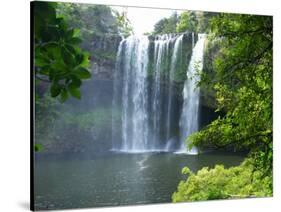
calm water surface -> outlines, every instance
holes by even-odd
[[[179,181],[185,177],[180,172],[184,166],[188,166],[193,172],[205,166],[209,166],[213,167],[216,164],[223,164],[227,167],[238,165],[243,159],[242,155],[227,153],[212,153],[197,155],[191,155],[167,153],[124,154],[119,153],[112,153],[107,155],[86,157],[77,156],[66,157],[44,156],[36,157],[35,164],[35,206],[36,210],[55,209],[79,208],[109,206],[126,205],[150,203],[158,203],[171,202],[171,195],[176,191]]]

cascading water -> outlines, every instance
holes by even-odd
[[[181,136],[180,138],[181,142],[181,146],[180,151],[186,152],[190,154],[197,154],[197,149],[193,148],[189,151],[185,146],[185,141],[188,136],[192,133],[196,132],[198,129],[198,119],[199,99],[200,91],[196,84],[199,79],[197,73],[196,75],[197,70],[202,70],[203,64],[203,56],[204,48],[205,34],[199,34],[197,43],[195,45],[192,51],[192,55],[190,61],[187,72],[187,78],[184,85],[183,93],[183,97],[184,101],[180,121],[180,132]]]
[[[167,146],[168,147],[169,145],[170,133],[171,129],[171,123],[172,109],[173,102],[172,99],[173,94],[172,83],[175,73],[176,69],[176,65],[178,61],[179,62],[178,60],[180,60],[182,55],[182,44],[183,36],[185,35],[180,35],[182,36],[179,36],[175,43],[173,52],[172,57],[171,65],[169,75],[169,81],[168,100],[168,105],[167,116],[167,120],[166,125],[167,123],[166,136],[166,140],[168,141]],[[179,58],[178,56],[179,54]],[[166,148],[168,149],[170,148]]]
[[[154,72],[153,93],[152,106],[153,128],[153,134],[152,132],[153,138],[154,148],[159,148],[160,140],[159,135],[160,137],[161,115],[161,83],[160,77],[165,65],[167,66],[167,60],[164,60],[167,58],[169,51],[169,44],[175,40],[171,35],[161,35],[163,36],[158,36],[154,43]]]
[[[121,149],[124,151],[142,151],[147,149],[148,142],[148,127],[147,84],[147,79],[148,50],[149,40],[145,36],[138,38],[132,36],[125,40],[124,45],[124,53],[125,57],[124,72],[122,95],[122,144]]]
[[[120,148],[118,144],[115,140],[115,138],[119,131],[121,131],[121,129],[116,123],[116,110],[118,110],[118,106],[119,94],[120,87],[122,84],[120,78],[121,78],[121,74],[118,70],[120,66],[121,68],[122,56],[122,47],[125,41],[126,40],[122,40],[119,45],[117,55],[116,65],[114,75],[113,88],[113,92],[112,111],[112,150],[117,150]]]
[[[187,62],[183,54],[183,44],[184,36],[189,38],[189,43],[191,43],[190,34],[172,34],[157,36],[153,38],[145,36],[138,37],[132,36],[122,40],[120,43],[117,55],[116,68],[114,75],[113,110],[119,110],[121,114],[121,124],[116,124],[114,119],[112,122],[113,144],[112,146],[114,150],[129,152],[162,151],[175,151],[184,147],[179,144],[179,140],[175,134],[175,129],[181,125],[181,133],[189,124],[184,123],[182,118],[180,124],[179,115],[175,116],[174,112],[181,110],[176,110],[178,106],[177,100],[174,99],[176,95],[173,86],[176,73],[183,62]],[[192,57],[199,58],[194,56],[197,51],[198,41],[194,49]],[[184,96],[184,107],[186,110],[186,99],[189,94]],[[121,132],[120,138],[120,142],[116,140],[118,132]],[[185,89],[193,89],[194,87],[187,87],[187,82],[185,82]],[[190,61],[190,66],[194,65],[195,62]],[[187,117],[184,111],[183,115]],[[175,121],[174,117],[178,117]]]

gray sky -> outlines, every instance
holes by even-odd
[[[162,18],[171,16],[171,14],[176,10],[160,9],[141,8],[133,7],[119,7],[115,6],[111,8],[113,8],[120,12],[121,12],[127,9],[127,16],[131,23],[134,28],[134,33],[137,35],[142,35],[142,34],[147,32],[151,32],[153,29],[154,24],[158,22]],[[180,11],[178,11],[178,14],[180,14]]]

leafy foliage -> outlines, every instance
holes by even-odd
[[[188,31],[195,32],[197,31],[198,21],[195,12],[191,12],[187,11],[188,12],[184,12],[180,15],[179,22],[176,29],[178,33],[179,32],[183,32]]]
[[[132,34],[132,27],[127,17],[125,12],[120,13],[116,11],[110,7],[105,5],[91,5],[85,4],[63,3],[58,3],[57,11],[59,15],[64,16],[70,27],[76,28],[80,30],[81,40],[81,47],[89,52],[90,52],[90,61],[92,65],[96,64],[101,65],[108,64],[111,66],[115,64],[115,60],[117,51],[116,48],[121,37],[122,36],[126,37]]]
[[[154,30],[152,34],[156,35],[157,34],[163,34],[172,33],[176,32],[176,28],[178,20],[178,16],[177,13],[173,13],[169,18],[164,18],[157,22],[154,26]]]
[[[229,198],[261,197],[272,196],[272,190],[271,186],[272,182],[272,176],[268,176],[264,177],[262,171],[256,171],[251,160],[246,160],[239,166],[225,169],[223,165],[217,165],[212,169],[205,167],[200,170],[195,174],[186,167],[182,171],[183,174],[188,175],[188,179],[183,180],[179,183],[177,192],[174,193],[172,197],[173,202],[193,201],[204,200],[224,199]]]
[[[228,169],[218,166],[214,169],[209,170],[206,168],[198,172],[197,175],[191,174],[188,180],[180,183],[178,192],[173,197],[174,201],[213,199],[222,198],[231,198],[232,194],[240,196],[268,196],[272,195],[272,132],[272,75],[273,70],[272,63],[272,17],[248,15],[222,14],[212,20],[212,36],[219,40],[219,47],[216,51],[213,63],[208,65],[214,69],[202,73],[201,80],[198,85],[203,85],[215,91],[217,106],[217,111],[225,112],[225,116],[219,117],[203,129],[187,138],[190,144],[189,147],[196,146],[200,148],[212,146],[212,147],[221,148],[233,147],[237,149],[246,149],[250,151],[249,156],[250,165],[246,162],[240,166]]]
[[[207,12],[191,11],[187,11],[185,12],[184,12],[180,15],[176,30],[178,31],[176,32],[183,32],[188,31],[200,33],[208,33],[210,30],[210,23],[212,19],[218,15],[218,13]]]
[[[34,2],[34,18],[35,22],[34,24],[35,40],[34,44],[35,58],[35,76],[37,80],[50,82],[50,86],[51,96],[54,97],[60,96],[60,100],[63,102],[68,98],[69,94],[74,97],[80,99],[81,95],[79,89],[82,83],[82,80],[90,78],[91,74],[88,70],[89,63],[88,58],[88,54],[80,49],[79,45],[81,42],[79,35],[79,31],[75,29],[70,29],[63,17],[58,17],[56,13],[56,8],[57,4],[44,2]]]
[[[125,11],[120,13],[118,11],[114,11],[117,21],[117,25],[119,30],[119,32],[123,37],[127,37],[133,34],[133,28],[130,21],[127,17],[127,13]]]
[[[177,33],[181,33],[189,31],[190,32],[205,33],[209,32],[211,28],[210,26],[210,22],[212,18],[217,16],[219,14],[217,13],[206,12],[192,11],[185,11],[179,15],[175,13],[168,18],[164,18],[157,22],[154,26],[154,30],[152,34],[156,35],[157,34]]]
[[[198,133],[190,137],[193,145],[203,146],[210,143],[220,147],[224,147],[228,145],[233,145],[237,148],[247,148],[254,151],[269,151],[272,144],[272,21],[271,17],[243,15],[227,15],[225,14],[214,20],[212,27],[214,32],[217,37],[223,36],[220,50],[214,62],[214,77],[209,85],[216,91],[216,98],[218,105],[217,111],[226,111],[226,117],[220,117]],[[268,166],[272,163],[269,159]]]
[[[43,148],[42,144],[35,144],[34,147],[35,152],[38,152],[42,150]]]
[[[93,37],[103,36],[105,34],[118,34],[118,24],[116,18],[113,16],[111,8],[105,5],[89,5],[85,4],[65,3],[58,3],[58,6],[57,10],[59,15],[63,16],[71,27],[79,29],[81,34],[82,42],[82,46],[88,51],[92,50],[89,48]]]

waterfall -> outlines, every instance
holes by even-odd
[[[124,77],[123,79],[122,98],[122,143],[121,150],[126,151],[135,150],[142,151],[146,149],[148,144],[148,121],[147,88],[147,81],[146,79],[147,75],[148,53],[148,48],[149,42],[148,38],[144,36],[139,38],[131,36],[124,41],[124,49],[125,61],[123,73]]]
[[[121,75],[120,71],[118,71],[121,66],[122,62],[122,58],[123,48],[122,48],[124,44],[125,40],[122,40],[119,45],[116,59],[117,59],[116,62],[114,76],[113,87],[113,91],[112,110],[112,120],[111,118],[112,124],[111,122],[112,130],[112,150],[118,150],[119,148],[118,144],[115,140],[116,135],[117,137],[118,131],[121,131],[121,128],[116,124],[117,120],[116,119],[118,107],[118,101],[120,98],[120,87],[122,84],[120,78],[121,78],[120,74]]]
[[[172,57],[171,65],[169,75],[169,81],[168,100],[168,105],[167,116],[167,120],[166,125],[167,123],[166,136],[166,137],[167,142],[170,138],[170,134],[171,128],[170,130],[171,124],[172,109],[173,101],[172,103],[173,90],[172,86],[176,69],[176,65],[178,61],[179,59],[180,61],[182,54],[181,56],[182,50],[182,45],[183,35],[182,35],[177,38],[175,43],[173,52]],[[180,56],[178,56],[179,54],[180,52]],[[168,143],[167,145],[169,145]]]
[[[180,151],[186,152],[186,151],[190,154],[197,154],[197,149],[193,148],[189,151],[185,146],[185,141],[188,136],[194,132],[198,131],[198,119],[199,99],[200,91],[196,84],[199,79],[197,78],[200,76],[196,75],[196,70],[202,70],[203,64],[203,56],[204,48],[205,34],[199,34],[197,43],[195,45],[192,51],[192,55],[189,64],[186,76],[187,78],[184,85],[183,94],[183,98],[184,102],[183,104],[182,111],[180,119],[180,134],[181,146]]]
[[[182,117],[179,121],[180,115],[179,103],[175,96],[176,95],[174,86],[175,80],[175,76],[184,63],[187,68],[187,62],[184,55],[183,46],[184,39],[188,40],[190,48],[186,51],[192,52],[193,35],[189,34],[175,34],[159,35],[154,37],[142,36],[131,36],[121,41],[119,45],[114,76],[113,101],[113,110],[112,114],[120,110],[120,117],[121,121],[118,125],[113,117],[112,120],[112,146],[113,150],[129,152],[162,151],[175,151],[184,147],[178,142],[182,142],[182,137],[179,139],[175,133],[179,127],[182,135],[187,135],[183,131],[186,127],[190,127],[190,123],[186,124],[184,118],[189,116],[190,110],[187,102],[190,96],[195,102],[197,106],[191,105],[192,108],[199,107],[196,98],[187,93],[192,91],[184,91],[184,109],[189,111],[187,116],[186,111],[182,112]],[[198,58],[195,54],[198,44],[201,42],[201,38],[195,45],[191,59],[197,61]],[[196,63],[191,61],[187,72],[193,73],[195,68],[190,68]],[[194,85],[190,85],[189,79],[185,84],[185,89],[194,89]],[[197,124],[196,127],[191,126],[192,130],[197,129]],[[198,113],[198,108],[197,112],[192,109],[192,113]],[[175,116],[175,110],[179,115]]]
[[[161,73],[167,64],[167,60],[164,60],[167,58],[169,51],[169,46],[170,42],[174,41],[173,37],[168,35],[161,35],[163,36],[158,36],[154,43],[154,79],[153,86],[154,84],[153,91],[152,107],[153,127],[153,139],[154,147],[159,147],[160,143],[160,137],[159,139],[160,132],[161,118],[160,120],[161,114],[161,101],[161,82],[160,77]]]

